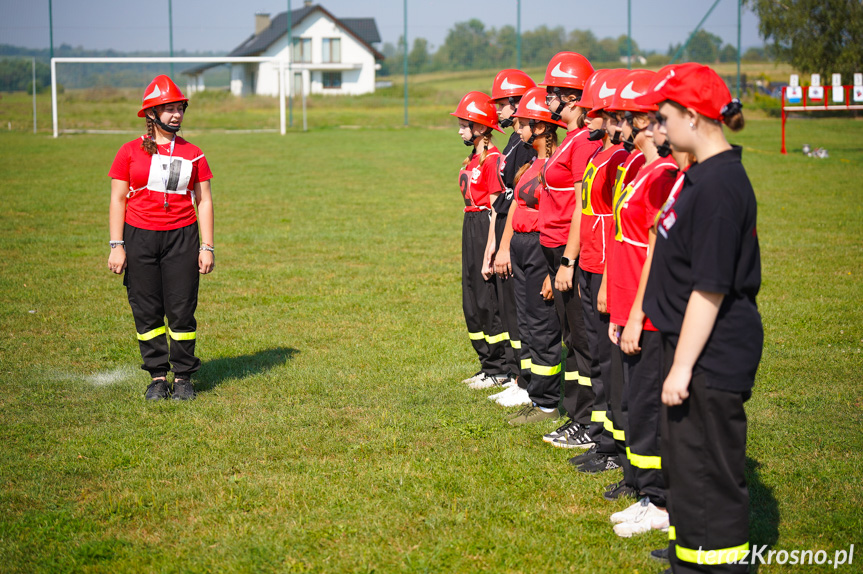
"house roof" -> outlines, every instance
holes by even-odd
[[[367,47],[377,60],[383,60],[385,56],[371,45],[381,40],[374,18],[337,18],[327,10],[320,5],[302,6],[304,7],[292,11],[292,29],[317,10],[321,12]],[[281,37],[287,34],[287,12],[281,12],[271,19],[270,25],[259,34],[253,34],[227,55],[231,57],[255,56],[263,52]],[[181,73],[188,75],[194,75],[220,64],[204,64],[187,69]]]

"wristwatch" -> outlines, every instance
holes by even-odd
[[[562,266],[570,268],[574,267],[576,263],[576,259],[571,259],[565,256],[562,256],[560,260],[561,267]]]

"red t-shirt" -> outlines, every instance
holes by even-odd
[[[542,192],[538,222],[541,245],[548,247],[558,247],[567,243],[573,214],[576,206],[576,200],[574,188],[575,182],[581,181],[588,162],[602,143],[588,140],[589,131],[586,127],[568,132],[564,140],[549,160],[545,163],[544,176],[545,186]]]
[[[608,306],[612,322],[625,326],[635,298],[648,250],[649,232],[669,195],[678,175],[678,165],[670,158],[659,158],[650,164],[643,167],[634,181],[627,185],[614,199],[614,232],[609,251],[608,272]],[[656,331],[649,319],[645,319],[644,329]]]
[[[514,195],[517,205],[512,221],[513,231],[526,233],[538,231],[538,220],[540,200],[543,186],[540,177],[543,167],[547,160],[546,158],[537,158],[522,175],[514,191]]]
[[[473,154],[468,164],[459,173],[459,184],[465,204],[464,212],[474,212],[486,209],[491,209],[490,194],[500,194],[505,188],[500,173],[501,156],[496,146],[490,146],[484,162],[480,165],[481,154]]]
[[[173,150],[171,144],[158,146],[159,153],[151,156],[141,148],[143,137],[125,144],[118,150],[108,176],[117,180],[128,182],[130,191],[127,195],[125,222],[134,227],[149,230],[168,230],[177,229],[195,223],[196,217],[193,194],[195,183],[211,180],[213,176],[202,150],[178,136],[174,139]]]
[[[620,144],[598,152],[590,161],[584,173],[582,181],[582,195],[581,199],[582,217],[580,228],[580,239],[581,247],[579,259],[579,267],[587,272],[603,274],[606,261],[606,250],[610,237],[613,211],[612,207],[614,186],[619,166],[621,166],[630,154]]]

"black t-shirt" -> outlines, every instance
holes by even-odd
[[[507,215],[513,198],[514,180],[516,174],[521,167],[532,160],[537,154],[535,150],[531,147],[525,146],[517,132],[514,132],[502,152],[502,159],[504,166],[502,173],[502,177],[506,190],[500,194],[493,206],[496,213],[500,215],[505,219]]]
[[[691,167],[686,173],[683,186],[677,196],[665,205],[659,219],[657,240],[644,299],[644,310],[657,329],[676,346],[689,298],[693,290],[720,293],[724,296],[714,328],[695,366],[695,371],[705,373],[709,387],[730,391],[745,392],[752,388],[763,347],[763,328],[755,300],[761,283],[760,252],[756,229],[756,198],[741,161],[741,147],[735,147]]]

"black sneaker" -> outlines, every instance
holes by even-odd
[[[553,441],[557,438],[563,436],[569,428],[577,424],[575,420],[571,418],[568,418],[565,423],[553,431],[543,436],[543,441],[549,443]]]
[[[594,459],[601,456],[597,450],[597,446],[594,445],[584,453],[569,459],[569,463],[578,466],[586,462]]]
[[[565,431],[563,435],[558,437],[551,442],[552,445],[559,448],[581,448],[586,449],[594,445],[594,441],[589,438],[589,427],[585,425],[576,424]]]
[[[603,497],[607,500],[615,500],[621,498],[628,498],[637,499],[637,490],[633,487],[627,484],[622,479],[620,482],[612,484],[603,494]]]
[[[175,400],[192,400],[196,398],[196,393],[191,379],[175,378],[173,385],[173,394],[172,398]]]
[[[145,399],[151,401],[168,399],[170,395],[167,382],[165,379],[154,379],[148,386],[145,392]]]
[[[649,553],[650,558],[656,561],[666,563],[670,563],[669,556],[669,549],[666,545],[666,547],[654,550]]]
[[[584,463],[576,468],[580,472],[591,474],[595,474],[620,468],[620,462],[617,456],[613,455],[601,455],[591,460]]]

